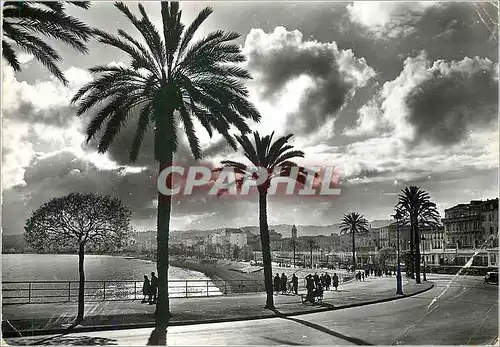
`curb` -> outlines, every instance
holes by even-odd
[[[202,324],[220,323],[257,320],[264,319],[290,317],[302,315],[329,311],[333,311],[369,305],[393,301],[414,296],[429,291],[435,286],[433,282],[429,287],[415,291],[414,293],[380,299],[330,307],[323,307],[319,309],[313,309],[296,312],[286,313],[286,314],[271,312],[268,314],[263,315],[246,317],[224,318],[172,322],[167,326],[186,326]],[[75,328],[69,332],[63,329],[32,330],[23,337],[72,333],[89,332],[106,331],[132,329],[151,328],[155,328],[155,323],[130,323],[132,324],[92,326]],[[2,333],[3,337],[20,337],[14,332],[8,331]]]

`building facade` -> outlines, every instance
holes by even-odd
[[[443,262],[460,265],[464,264],[475,254],[473,265],[494,267],[498,267],[498,198],[484,201],[480,200],[473,200],[466,204],[460,204],[445,210],[445,217],[442,221],[444,226],[444,243]]]
[[[468,249],[485,247],[498,247],[498,199],[484,201],[480,200],[474,200],[467,204],[460,204],[445,210],[445,217],[442,221],[444,226],[446,248]]]

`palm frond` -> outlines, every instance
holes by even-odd
[[[15,52],[10,44],[4,40],[2,42],[2,54],[4,58],[11,67],[17,72],[21,70],[20,64],[15,53]]]
[[[303,151],[295,150],[294,151],[290,151],[285,153],[276,159],[274,163],[271,164],[278,166],[282,164],[282,163],[294,158],[303,158],[305,155]]]
[[[140,2],[138,5],[140,12],[142,16],[141,24],[144,28],[143,33],[148,35],[144,37],[153,55],[156,59],[158,66],[162,67],[166,64],[167,60],[167,51],[165,47],[166,44],[168,48],[168,44],[164,43],[159,33],[149,18],[142,4]]]
[[[66,15],[63,2],[11,2],[3,3],[2,9],[4,36],[2,43],[4,52],[3,56],[15,71],[20,71],[21,67],[17,58],[13,44],[26,53],[31,54],[39,61],[59,80],[66,85],[67,81],[58,65],[62,59],[58,53],[49,45],[35,34],[53,38],[70,46],[81,53],[89,53],[86,44],[93,34],[91,28],[74,17]],[[83,2],[80,7],[87,9],[90,2]]]
[[[129,159],[132,163],[136,161],[138,157],[140,151],[141,145],[148,128],[152,114],[153,108],[152,103],[149,103],[143,107],[140,114],[139,113],[139,118],[137,128],[132,144],[131,150],[129,155]]]
[[[42,40],[37,37],[19,29],[9,25],[4,26],[4,33],[8,38],[13,40],[16,44],[19,47],[24,51],[32,55],[39,61],[57,78],[67,85],[67,81],[57,64],[61,59],[57,52]]]
[[[202,158],[201,148],[198,137],[196,135],[193,122],[191,116],[186,108],[183,104],[180,109],[180,117],[184,126],[184,128],[190,147],[192,153],[195,159],[198,160]]]
[[[177,59],[178,59],[182,56],[189,44],[193,38],[195,33],[207,18],[213,13],[213,9],[211,7],[207,7],[201,10],[195,19],[191,24],[185,31],[179,47]],[[178,60],[176,62],[177,65]]]
[[[89,1],[67,1],[71,4],[77,7],[79,7],[85,9],[89,9],[90,7],[91,2]]]

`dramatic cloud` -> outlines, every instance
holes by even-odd
[[[2,105],[3,117],[2,121],[3,147],[3,176],[2,187],[6,188],[19,184],[24,184],[24,172],[35,156],[63,150],[78,152],[84,156],[81,146],[84,139],[82,126],[85,120],[76,118],[74,107],[69,105],[69,101],[79,87],[92,79],[86,71],[76,68],[71,68],[65,71],[69,84],[66,88],[56,78],[51,78],[31,84],[17,80],[11,67],[3,66],[3,101]]]
[[[258,85],[259,96],[265,100],[278,101],[288,84],[301,79],[294,94],[296,100],[300,99],[298,110],[288,115],[287,126],[290,130],[305,134],[313,133],[334,117],[352,97],[357,89],[366,85],[376,74],[363,58],[356,58],[351,50],[340,50],[335,42],[325,43],[314,41],[304,41],[302,33],[298,30],[288,31],[282,27],[276,27],[274,32],[268,34],[260,29],[252,29],[246,39],[244,50],[248,58],[248,66],[255,78]]]
[[[355,1],[347,6],[348,14],[351,21],[367,29],[375,38],[382,39],[392,39],[403,36],[406,36],[414,32],[416,23],[421,19],[427,9],[437,6],[438,3],[432,2],[400,2],[396,1],[392,2],[357,2]]]
[[[62,151],[52,155],[32,158],[31,165],[26,168],[24,176],[25,186],[17,186],[4,190],[3,213],[3,228],[5,233],[10,234],[21,233],[24,222],[31,212],[45,202],[53,198],[75,192],[94,192],[116,196],[122,199],[123,203],[131,207],[133,214],[133,218],[137,220],[154,218],[156,207],[151,205],[151,201],[157,196],[154,173],[146,171],[132,173],[123,169],[109,170],[101,170],[88,160],[78,157],[69,151]]]
[[[451,145],[463,140],[474,130],[488,128],[496,123],[498,110],[498,65],[489,60],[478,57],[449,62],[443,61],[431,62],[422,54],[415,58],[408,58],[405,62],[403,71],[395,80],[386,82],[376,98],[360,109],[357,130],[349,129],[346,134],[366,133],[392,130],[396,136],[412,144],[430,142],[442,145]]]
[[[498,170],[499,136],[496,125],[497,109],[497,44],[470,4],[460,3],[399,2],[387,3],[267,3],[215,3],[215,12],[202,28],[201,36],[212,30],[233,30],[243,35],[238,41],[248,58],[248,67],[254,78],[248,84],[251,99],[263,116],[261,124],[250,124],[252,129],[280,136],[288,132],[296,133],[292,144],[306,153],[306,158],[297,162],[309,166],[335,166],[341,172],[342,194],[335,197],[295,197],[269,196],[269,223],[328,224],[338,222],[343,213],[355,210],[372,219],[386,219],[397,200],[397,193],[407,185],[416,184],[428,191],[441,209],[473,199],[492,198],[498,196]],[[79,87],[92,79],[86,69],[94,65],[130,61],[117,50],[93,41],[89,45],[90,53],[84,56],[63,45],[56,45],[64,59],[61,66],[70,82],[68,87],[63,86],[30,55],[19,55],[24,71],[14,74],[11,68],[3,68],[3,132],[3,231],[7,234],[21,234],[25,220],[33,210],[49,199],[75,191],[104,193],[119,197],[132,208],[134,227],[141,229],[155,229],[157,196],[155,181],[158,168],[153,156],[153,132],[149,128],[137,163],[131,166],[128,157],[138,118],[133,114],[105,155],[96,153],[97,139],[85,144],[85,128],[97,109],[80,119],[75,117],[75,109],[67,103]],[[173,203],[171,225],[173,229],[214,228],[228,226],[258,225],[258,198],[212,197],[200,191]],[[95,3],[88,12],[71,7],[74,14],[93,27],[106,28],[115,33],[119,27],[135,36],[138,32],[111,4]],[[196,123],[206,166],[224,159],[245,160],[240,151],[234,152],[217,133],[212,138]],[[181,141],[175,160],[185,165],[196,165],[183,134],[179,133]],[[185,21],[190,21],[205,4],[193,2],[182,6]],[[157,4],[145,4],[155,24],[161,24]]]

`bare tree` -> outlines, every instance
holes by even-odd
[[[78,311],[77,318],[72,327],[76,326],[83,320],[84,312],[84,290],[85,286],[84,257],[85,251],[96,251],[107,252],[119,249],[131,231],[130,224],[131,210],[123,205],[120,199],[93,193],[84,194],[78,193],[72,193],[66,196],[54,198],[38,208],[26,222],[24,236],[28,244],[39,252],[77,252],[79,257],[79,280]]]

